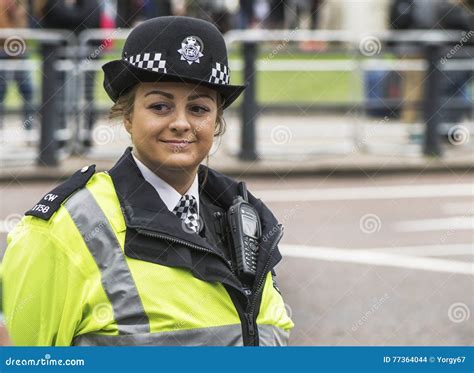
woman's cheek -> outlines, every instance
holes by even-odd
[[[150,140],[153,140],[158,134],[159,127],[159,123],[157,123],[150,118],[143,123],[146,123],[142,126],[141,130],[141,133],[142,137],[149,137]]]
[[[210,148],[214,139],[214,126],[208,124],[200,130],[200,138],[201,140],[204,145]]]

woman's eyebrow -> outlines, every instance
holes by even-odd
[[[175,97],[171,94],[163,91],[157,90],[153,90],[148,92],[145,94],[145,97],[152,94],[157,94],[162,95],[170,99],[172,99]]]
[[[188,96],[188,101],[189,101],[199,98],[203,97],[211,99],[213,101],[215,101],[215,99],[209,95],[207,94],[194,94],[196,95]]]

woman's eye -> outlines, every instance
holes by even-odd
[[[153,109],[153,110],[161,112],[165,112],[169,110],[170,108],[170,106],[165,104],[151,104],[149,108]]]
[[[202,114],[206,113],[210,111],[207,107],[201,106],[195,105],[197,106],[193,106],[189,109],[193,112],[198,114]]]

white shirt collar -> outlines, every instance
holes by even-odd
[[[155,189],[169,210],[172,211],[182,197],[180,193],[176,191],[173,187],[158,176],[151,170],[139,160],[138,160],[132,152],[132,156],[135,161],[145,180],[151,184]],[[197,173],[192,184],[186,193],[195,197],[197,202],[197,209],[199,215],[199,199],[198,178]]]

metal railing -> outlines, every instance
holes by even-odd
[[[41,104],[37,110],[41,119],[39,148],[38,151],[38,163],[43,165],[54,166],[58,165],[58,157],[56,133],[57,105],[57,68],[56,64],[60,47],[77,45],[76,35],[67,30],[53,30],[19,29],[21,28],[9,29],[0,29],[0,38],[7,40],[4,42],[16,43],[15,47],[26,48],[26,40],[36,41],[41,43],[41,53],[43,57],[41,64],[42,77],[41,92]],[[22,53],[18,54],[14,52],[13,57],[21,57]],[[23,68],[20,63],[16,67],[17,71]]]
[[[257,48],[260,43],[280,41],[289,42],[313,41],[336,42],[346,43],[350,54],[355,62],[353,70],[361,71],[361,61],[364,56],[362,42],[370,37],[375,43],[392,42],[407,44],[418,44],[426,62],[426,83],[423,104],[423,115],[426,127],[424,148],[423,150],[426,155],[442,156],[442,151],[438,134],[439,120],[436,111],[440,103],[440,61],[443,56],[441,50],[446,44],[459,43],[465,35],[458,31],[411,30],[407,31],[390,31],[361,35],[345,31],[336,31],[324,30],[320,31],[300,30],[267,30],[263,32],[259,30],[234,30],[225,35],[226,41],[228,45],[239,42],[243,44],[243,51],[245,67],[244,80],[249,86],[244,92],[242,111],[241,159],[252,160],[257,159],[255,131],[255,121],[258,115],[258,109],[256,98],[255,62],[257,57]]]
[[[450,61],[446,64],[440,65],[443,48],[460,42],[463,36],[460,32],[433,31],[419,30],[374,33],[369,35],[356,35],[348,31],[264,30],[232,30],[224,36],[229,48],[239,44],[242,48],[244,81],[248,86],[244,93],[240,111],[242,136],[241,136],[240,159],[253,160],[259,158],[256,146],[256,121],[261,110],[256,98],[256,74],[259,69],[271,65],[259,66],[262,62],[257,62],[258,50],[262,43],[283,41],[282,48],[288,43],[304,41],[320,41],[343,44],[350,60],[330,64],[326,61],[304,61],[304,68],[313,71],[349,71],[361,73],[372,63],[372,69],[419,71],[426,71],[425,95],[422,102],[413,104],[421,106],[426,127],[424,149],[424,154],[440,156],[442,152],[438,134],[439,119],[435,113],[441,100],[439,86],[441,70],[473,70],[471,65],[458,61]],[[71,100],[73,104],[71,110],[76,120],[71,138],[77,142],[81,135],[82,122],[81,109],[85,105],[84,88],[84,72],[99,70],[103,62],[94,60],[93,56],[100,55],[102,51],[101,46],[91,46],[91,42],[107,40],[125,40],[129,33],[129,29],[104,30],[96,29],[86,30],[76,37],[72,32],[61,30],[0,29],[0,38],[16,37],[40,42],[44,58],[42,62],[42,98],[39,110],[41,121],[41,137],[38,151],[40,164],[54,166],[58,164],[57,107],[58,84],[57,71],[69,71],[73,95],[77,95]],[[361,47],[361,42],[369,36],[378,43],[416,44],[423,55],[424,61],[388,61],[380,59],[368,59]],[[16,65],[8,61],[0,61],[0,69],[19,69],[30,68],[34,65],[24,63]],[[70,50],[70,58],[59,61],[60,51],[65,47]],[[295,67],[278,66],[281,62],[272,61],[274,69],[280,68],[282,72]],[[365,97],[363,108],[378,106]],[[461,57],[469,46],[456,51],[456,58]],[[466,104],[453,102],[452,106],[464,108]],[[389,104],[399,104],[388,100],[384,100]],[[384,51],[390,51],[389,47],[384,47]]]

